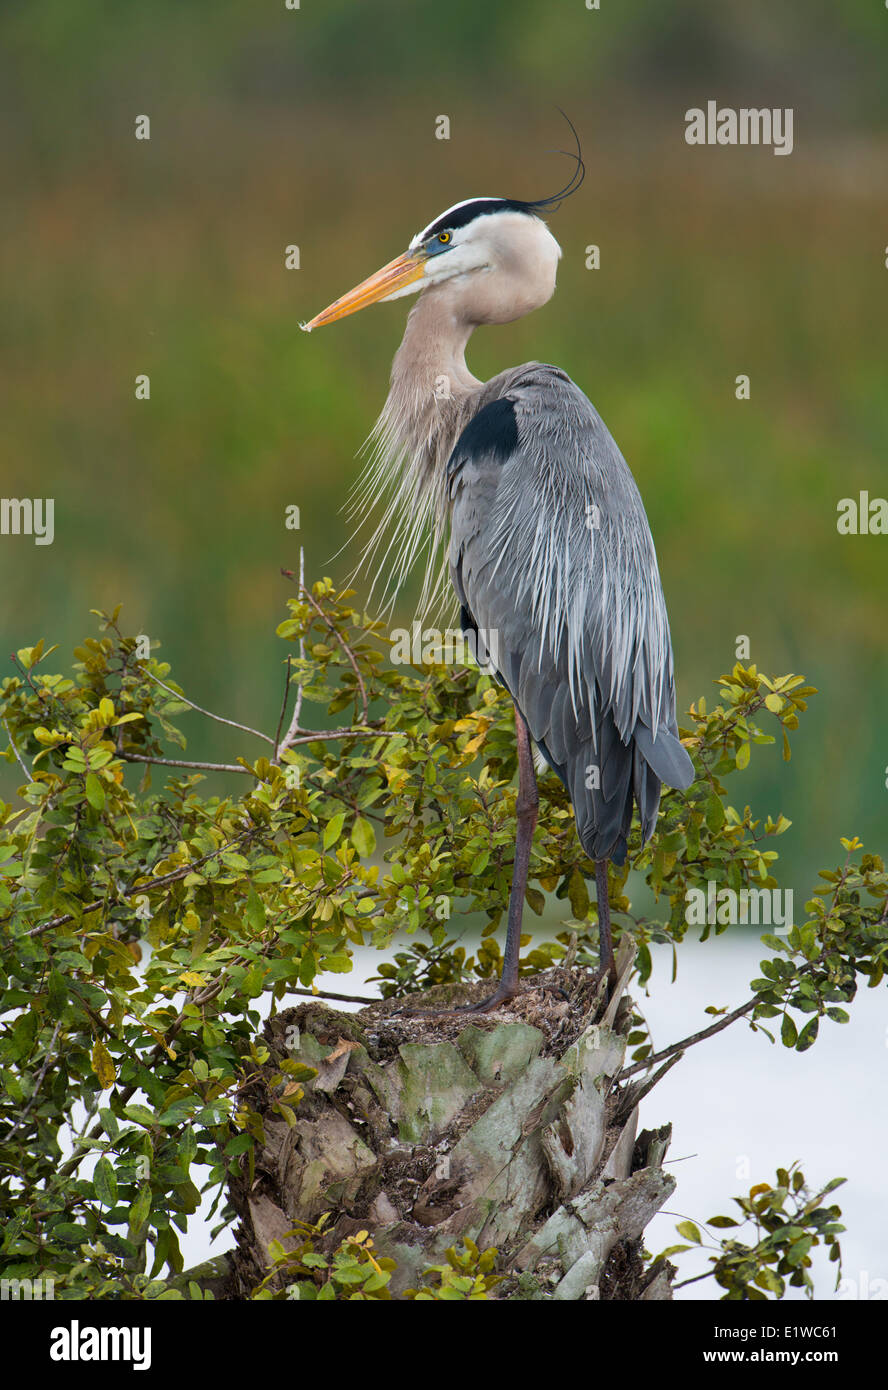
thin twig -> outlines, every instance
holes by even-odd
[[[620,1117],[626,1119],[635,1108],[671,1068],[679,1062],[684,1055],[683,1051],[678,1051],[666,1060],[660,1068],[652,1075],[625,1088],[620,1098],[617,1113]]]
[[[709,1270],[698,1275],[679,1282],[673,1285],[673,1289],[677,1289],[699,1281],[703,1279],[712,1277],[713,1272]]]
[[[30,783],[33,779],[33,774],[29,771],[18,750],[13,738],[5,717],[2,722],[11,747],[16,758],[24,774]]]
[[[296,728],[298,728],[302,708],[304,689],[304,683],[300,680],[298,685],[294,711],[294,720]],[[304,587],[304,548],[300,546],[300,563],[299,578],[300,592]],[[304,634],[299,637],[299,647],[300,661],[305,662],[305,647]]]
[[[126,761],[205,771],[232,772],[255,776],[251,768],[238,764],[227,764],[178,759],[170,759],[124,751],[118,755]]]
[[[286,664],[286,674],[284,691],[282,703],[274,740],[274,749],[272,761],[276,763],[279,755],[280,738],[289,698],[291,675],[291,658],[288,653]]]
[[[732,1023],[750,1012],[759,1001],[760,996],[756,995],[741,1006],[708,1027],[697,1032],[622,1071],[617,1079],[622,1080],[659,1062],[667,1059],[695,1044],[721,1031]]]
[[[288,744],[284,742],[281,746],[282,751],[287,746],[318,741],[333,740],[350,737],[361,738],[376,738],[384,735],[385,731],[377,725],[366,728],[353,728],[345,727],[333,730],[319,731],[304,730],[290,740]]]
[[[29,1113],[33,1107],[52,1060],[52,1055],[61,1027],[61,1019],[56,1024],[46,1055],[43,1065],[37,1077],[34,1089],[30,1099],[6,1137],[7,1141],[12,1138],[18,1129],[22,1127]]]
[[[275,761],[279,762],[281,753],[298,741],[297,735],[302,732],[300,724],[301,712],[303,700],[304,684],[301,678],[298,684],[293,715],[286,735],[276,750]],[[300,546],[300,560],[299,589],[301,594],[304,585],[304,549]],[[300,663],[305,663],[305,649],[304,636],[299,637],[299,653]],[[282,570],[282,574],[292,577],[288,571]]]
[[[281,754],[293,745],[351,737],[376,737],[381,730],[375,727],[357,729],[342,727],[333,730],[317,731],[303,729],[300,724],[304,687],[301,680],[298,685],[294,710],[287,733],[277,745],[273,761],[279,763]],[[300,567],[299,586],[300,594],[304,593],[344,649],[353,667],[362,693],[364,711],[359,723],[365,726],[367,722],[367,700],[362,680],[351,651],[329,622],[304,584],[304,551],[300,548]],[[305,662],[304,638],[300,637],[299,642],[300,661]],[[295,582],[292,572],[282,569],[281,573]]]
[[[368,715],[368,704],[365,686],[356,660],[351,649],[335,626],[326,615],[309,589],[300,580],[299,589],[324,624],[343,650],[353,670],[357,681],[361,696],[363,711],[358,723],[366,723]],[[290,570],[282,569],[282,573],[295,583],[295,577]]]
[[[188,705],[194,710],[215,721],[238,729],[253,735],[273,745],[274,740],[266,734],[251,727],[204,709],[184,695],[169,686],[145,667],[141,666],[140,671],[180,701]]]
[[[341,993],[299,988],[287,989],[287,993],[316,998],[329,999],[340,1001],[359,1003],[367,1005],[376,1004],[382,1002],[381,997],[374,997],[357,996]]]

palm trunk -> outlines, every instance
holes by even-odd
[[[313,1222],[328,1211],[331,1246],[360,1229],[370,1230],[378,1251],[398,1261],[390,1286],[393,1298],[422,1283],[422,1271],[468,1235],[480,1248],[498,1247],[498,1270],[508,1276],[491,1296],[521,1299],[661,1299],[671,1297],[669,1265],[644,1272],[641,1257],[643,1231],[676,1185],[661,1166],[670,1136],[669,1127],[636,1135],[638,1091],[614,1084],[623,1061],[631,1007],[624,993],[632,959],[625,950],[618,961],[619,984],[609,1004],[604,1003],[604,987],[588,971],[555,969],[532,981],[503,1017],[411,1017],[397,1008],[475,1002],[485,985],[438,987],[404,1005],[389,1001],[346,1015],[312,1002],[274,1017],[264,1031],[271,1056],[262,1077],[250,1083],[243,1100],[262,1116],[265,1139],[250,1181],[246,1160],[229,1193],[241,1221],[226,1293],[246,1298],[268,1272],[268,1242],[284,1243],[295,1222]],[[289,1121],[273,1109],[280,1096],[280,1061],[288,1056],[317,1070]]]

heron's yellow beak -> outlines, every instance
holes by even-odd
[[[408,251],[376,272],[342,297],[336,300],[309,322],[301,325],[305,332],[335,321],[382,300],[422,277],[426,258],[420,254]]]

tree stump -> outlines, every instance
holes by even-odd
[[[643,1271],[641,1255],[644,1228],[674,1189],[675,1181],[661,1166],[671,1136],[669,1127],[637,1135],[637,1092],[615,1080],[623,1063],[631,1006],[624,992],[633,961],[630,942],[618,960],[619,986],[608,1003],[603,983],[583,968],[556,968],[526,982],[523,995],[491,1015],[412,1017],[408,1011],[475,1002],[489,992],[489,984],[441,986],[404,1001],[383,1001],[355,1014],[344,1014],[313,1001],[273,1017],[263,1032],[272,1057],[244,1096],[263,1119],[265,1143],[257,1152],[252,1183],[245,1161],[229,1192],[240,1222],[226,1293],[246,1298],[269,1271],[268,1242],[286,1242],[295,1222],[314,1222],[327,1211],[330,1247],[360,1229],[370,1230],[377,1251],[398,1261],[389,1289],[394,1299],[421,1285],[423,1270],[468,1236],[481,1248],[498,1247],[498,1270],[508,1276],[490,1295],[496,1299],[670,1299],[670,1266]],[[316,1070],[290,1124],[273,1111],[272,1080],[286,1056]]]

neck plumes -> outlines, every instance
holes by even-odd
[[[425,555],[425,574],[419,609],[423,614],[438,604],[446,592],[446,563],[440,556],[440,544],[447,518],[446,465],[458,436],[474,412],[474,403],[482,385],[468,370],[463,356],[473,326],[457,318],[434,288],[423,293],[409,315],[404,337],[393,361],[389,394],[368,441],[369,453],[352,498],[350,515],[364,517],[381,502],[384,512],[362,551],[361,566],[372,564],[379,553],[379,565],[374,574],[373,585],[383,576],[383,598],[389,607],[418,556]]]

